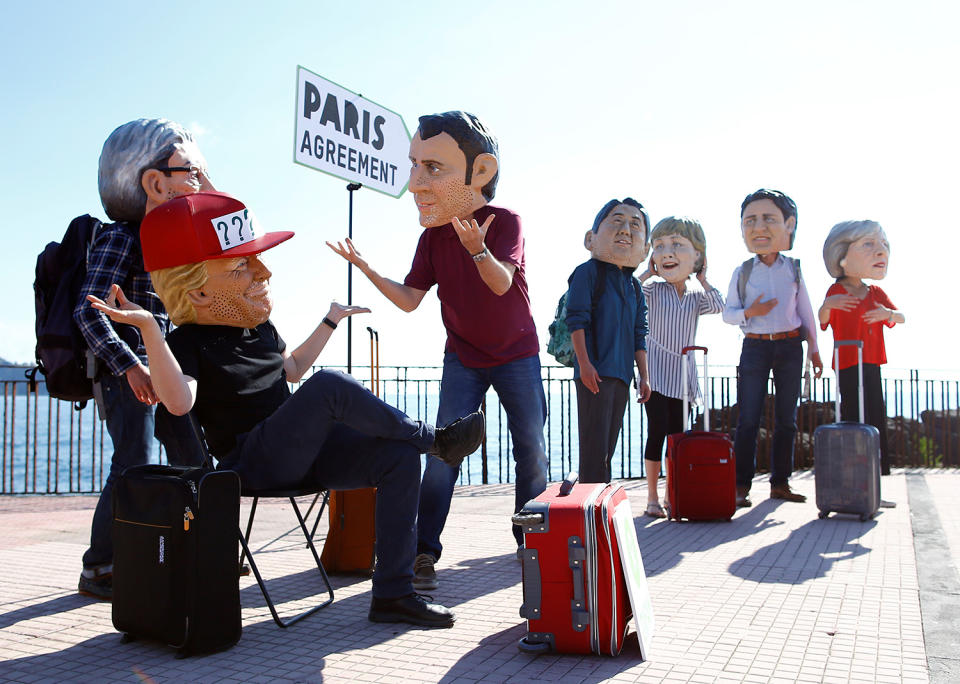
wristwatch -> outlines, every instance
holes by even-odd
[[[471,255],[473,260],[477,263],[479,263],[485,260],[489,254],[488,250],[485,245],[484,248],[481,252],[477,254]]]

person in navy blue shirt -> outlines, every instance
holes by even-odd
[[[639,283],[632,274],[646,256],[649,221],[643,206],[631,197],[623,200],[612,199],[603,206],[583,242],[593,258],[577,267],[570,277],[566,301],[566,324],[570,332],[575,355],[575,383],[577,394],[580,450],[579,475],[582,482],[609,482],[611,478],[610,461],[618,439],[635,364],[639,372],[637,388],[639,402],[646,402],[650,393],[647,370],[645,337],[647,333],[646,307]]]

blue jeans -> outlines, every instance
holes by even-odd
[[[113,444],[113,455],[107,479],[104,484],[94,514],[91,530],[90,546],[83,556],[84,568],[91,568],[112,563],[113,556],[112,533],[112,487],[119,475],[126,467],[147,463],[153,443],[154,421],[154,407],[138,401],[125,376],[115,376],[107,374],[95,384],[95,392]]]
[[[543,429],[546,418],[546,406],[541,377],[539,359],[536,355],[488,368],[468,368],[461,363],[454,352],[444,354],[444,363],[436,425],[445,426],[478,409],[488,388],[493,386],[505,411],[512,440],[515,465],[515,513],[546,488],[547,469]],[[420,488],[417,543],[417,553],[427,553],[439,560],[442,550],[440,538],[449,510],[458,470],[429,455]],[[518,545],[522,543],[522,530],[514,524],[512,530]]]
[[[432,426],[412,419],[379,399],[351,376],[335,371],[319,371],[312,376],[270,416],[239,437],[237,446],[220,464],[236,471],[245,486],[255,489],[281,488],[304,483],[340,490],[376,487],[376,564],[373,579],[373,595],[378,598],[394,598],[412,593],[412,576],[417,505],[419,491],[420,455],[433,445],[435,432]]]
[[[736,458],[736,482],[739,487],[750,487],[755,472],[756,442],[762,410],[766,399],[769,374],[773,372],[775,392],[775,424],[770,462],[771,466],[770,483],[774,486],[786,484],[793,469],[794,440],[797,430],[796,419],[797,405],[800,392],[803,355],[801,337],[775,340],[744,339],[739,367],[738,402],[739,414],[734,443]]]

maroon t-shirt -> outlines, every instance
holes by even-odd
[[[437,283],[443,323],[447,331],[445,351],[454,351],[464,366],[476,368],[490,367],[538,354],[539,346],[531,310],[525,273],[524,242],[519,216],[508,210],[487,205],[477,210],[473,216],[481,226],[491,213],[495,215],[483,241],[496,260],[516,266],[510,290],[499,297],[481,279],[477,266],[461,243],[452,225],[424,229],[420,238],[410,271],[404,281],[404,285],[426,291]]]

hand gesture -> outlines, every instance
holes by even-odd
[[[703,255],[703,263],[700,271],[695,274],[697,278],[704,290],[707,290],[707,260],[705,252]]]
[[[602,380],[594,367],[588,360],[580,364],[580,378],[587,390],[594,394],[599,394],[599,384]]]
[[[332,300],[327,317],[335,323],[339,323],[342,319],[355,314],[364,313],[368,313],[372,310],[366,307],[347,305],[342,305]]]
[[[326,243],[334,252],[338,254],[350,263],[356,266],[362,270],[367,267],[367,262],[362,258],[360,253],[355,247],[350,238],[345,238],[345,245],[339,242],[335,245],[328,241]]]
[[[646,270],[637,277],[641,283],[658,274],[654,260],[652,255],[647,261],[647,265]]]
[[[93,295],[88,295],[87,299],[94,308],[104,313],[114,322],[131,325],[141,329],[155,320],[151,313],[128,300],[118,285],[112,284],[106,300],[102,300]]]
[[[864,313],[862,317],[866,323],[870,324],[889,321],[893,312],[894,311],[879,304],[877,307]]]
[[[774,298],[766,301],[767,302],[760,302],[764,295],[762,292],[744,312],[745,318],[750,318],[759,316],[763,316],[770,312],[777,304],[778,300]]]
[[[494,218],[494,214],[491,214],[482,225],[479,225],[476,218],[462,223],[457,217],[453,217],[452,224],[462,244],[469,254],[474,255],[478,254],[485,249],[484,240],[487,231]]]
[[[837,309],[844,311],[851,311],[857,307],[859,300],[855,296],[848,294],[836,294],[831,296],[826,297],[821,308],[825,310]]]

